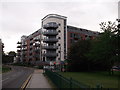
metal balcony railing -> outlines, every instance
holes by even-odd
[[[21,48],[21,46],[17,46],[17,48]]]
[[[59,47],[57,46],[43,46],[43,49],[57,49]]]
[[[40,48],[34,48],[33,51],[40,51]]]
[[[49,53],[43,53],[43,56],[50,57],[56,57],[57,55],[57,53],[51,53],[53,52]]]
[[[58,24],[55,22],[52,22],[48,23],[44,25],[43,24],[43,28],[48,29],[57,29],[58,28]]]
[[[21,56],[21,54],[19,53],[15,54],[18,56]]]
[[[58,35],[58,32],[54,30],[55,31],[49,31],[51,30],[47,31],[44,31],[43,34],[47,36],[50,36],[53,35],[51,36]]]
[[[56,38],[47,38],[43,39],[43,42],[49,43],[50,42],[58,42],[58,39]]]
[[[22,43],[18,41],[17,44],[22,44]]]
[[[40,41],[40,39],[34,39],[34,41]]]
[[[17,52],[21,52],[21,50],[17,50]]]
[[[25,47],[28,45],[26,44],[21,45],[24,47]]]
[[[27,49],[22,49],[23,52],[27,51]]]
[[[34,47],[40,47],[40,44],[35,44]]]

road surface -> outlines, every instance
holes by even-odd
[[[1,83],[2,81],[2,86],[3,90],[5,88],[21,88],[21,87],[23,84],[27,79],[32,72],[33,74],[34,69],[25,67],[17,66],[10,66],[12,67],[12,71],[11,71],[7,73],[2,74],[2,78]]]

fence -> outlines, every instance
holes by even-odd
[[[45,73],[51,80],[58,88],[72,88],[70,89],[75,88],[83,88],[90,89],[90,86],[85,85],[75,80],[74,81],[71,77],[70,79],[66,78],[59,74],[55,72],[53,72],[49,70],[45,70]]]

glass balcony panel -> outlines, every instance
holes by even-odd
[[[44,25],[43,24],[43,28],[48,29],[57,29],[58,28],[58,24],[55,22],[52,22],[48,23]]]
[[[43,49],[57,49],[59,47],[57,46],[43,46]]]
[[[58,42],[58,39],[56,38],[46,38],[42,40],[44,41],[42,42],[49,42],[47,43],[52,42]]]
[[[17,48],[21,48],[21,46],[17,46]]]
[[[52,35],[58,35],[58,32],[56,31],[44,31],[43,34],[47,36]]]
[[[43,56],[50,57],[56,57],[57,55],[57,53],[44,53]]]

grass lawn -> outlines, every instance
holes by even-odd
[[[2,73],[4,73],[10,71],[12,69],[10,67],[2,66]]]
[[[72,77],[73,79],[85,84],[91,86],[92,88],[96,88],[97,83],[98,84],[102,84],[103,88],[118,88],[118,82],[119,81],[119,85],[120,87],[120,77],[119,78],[119,79],[118,81],[118,77],[119,75],[120,76],[120,72],[120,70],[118,73],[117,71],[113,73],[115,74],[112,76],[109,75],[108,72],[62,72],[58,73],[65,77],[68,78]]]

